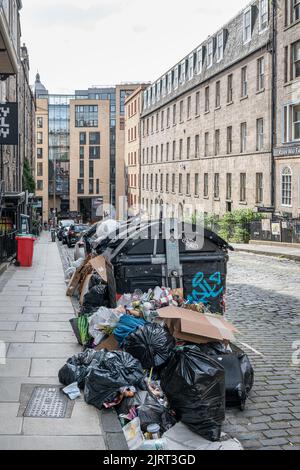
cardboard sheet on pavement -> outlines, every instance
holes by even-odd
[[[235,327],[220,316],[208,314],[203,314],[177,307],[170,306],[163,308],[158,311],[160,319],[164,319],[171,332],[176,338],[201,344],[214,340],[215,341],[234,341],[234,333],[238,333],[238,331]]]

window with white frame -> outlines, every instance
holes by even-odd
[[[293,79],[300,77],[300,40],[298,41],[292,45],[293,51]]]
[[[213,39],[212,39],[208,42],[207,49],[207,68],[211,67],[213,64]]]
[[[281,174],[281,190],[282,206],[287,206],[291,207],[292,205],[292,172],[290,168],[288,167],[284,167]]]
[[[194,54],[190,54],[189,58],[188,75],[188,79],[191,80],[193,78],[194,74]]]
[[[161,81],[159,80],[156,85],[156,93],[157,101],[159,101],[161,96]]]
[[[252,32],[251,31],[252,27],[251,14],[251,7],[244,12],[243,21],[243,42],[246,43],[250,41]]]
[[[162,96],[166,96],[166,77],[165,75],[162,79]]]
[[[268,0],[260,0],[259,3],[259,28],[260,32],[265,31],[268,27],[269,16],[268,5]]]
[[[247,123],[243,122],[245,123],[241,123],[240,134],[241,132],[241,145],[240,147],[241,153],[245,153],[247,149]]]
[[[203,51],[202,47],[201,47],[197,49],[197,63],[196,68],[197,74],[200,74],[202,71],[202,65],[203,55]]]
[[[172,73],[171,70],[168,74],[168,85],[167,90],[168,88],[168,93],[169,95],[172,91]]]
[[[180,69],[180,84],[184,84],[186,79],[186,62],[185,60],[181,62]]]
[[[264,123],[263,118],[258,118],[260,119],[257,119],[256,127],[257,133],[257,143],[256,147],[257,151],[262,151],[264,147]]]
[[[258,59],[257,64],[257,91],[260,91],[264,90],[265,84],[265,68],[264,57],[262,57]]]
[[[152,88],[152,104],[155,104],[156,100],[156,85],[153,85]]]
[[[219,62],[223,59],[224,49],[224,31],[222,31],[218,33],[217,38],[217,62]]]
[[[293,140],[300,140],[300,105],[298,105],[293,107],[292,120],[292,134]]]
[[[144,92],[144,111],[147,107],[148,101],[148,94],[146,89]]]
[[[300,141],[300,102],[296,103],[285,106],[283,115],[284,123],[284,129],[283,142],[291,142]]]
[[[242,98],[247,97],[248,91],[248,85],[247,70],[247,66],[246,66],[241,69],[241,96]]]
[[[151,90],[149,87],[148,92],[148,107],[151,107]]]
[[[178,88],[179,74],[178,66],[176,66],[174,70],[174,79],[173,86],[174,84],[174,89],[177,89]]]
[[[293,20],[296,21],[300,19],[300,0],[293,0]]]

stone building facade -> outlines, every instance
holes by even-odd
[[[186,206],[188,214],[195,210],[220,215],[233,210],[258,206],[270,207],[271,203],[271,179],[272,157],[271,133],[272,97],[272,56],[270,52],[270,20],[269,1],[254,1],[221,29],[201,44],[146,90],[144,96],[144,109],[142,117],[142,205],[151,213],[151,206],[157,203],[167,205],[172,213],[176,210],[182,211]]]
[[[3,226],[5,225],[3,220],[16,229],[20,228],[20,217],[21,213],[26,215],[29,210],[28,201],[26,197],[23,175],[24,163],[27,159],[33,177],[35,170],[35,100],[29,82],[29,55],[24,43],[22,47],[20,43],[21,34],[20,13],[22,6],[21,0],[3,0],[0,5],[0,103],[14,102],[18,104],[18,127],[18,141],[16,145],[2,145],[0,151],[0,202]]]
[[[277,18],[277,66],[275,103],[277,111],[276,128],[276,137],[274,153],[275,157],[276,193],[276,209],[279,214],[299,219],[300,213],[300,2],[296,0],[286,0],[280,2]]]
[[[140,124],[141,120],[141,114],[143,110],[143,103],[144,91],[147,85],[142,85],[133,92],[127,99],[125,103],[126,107],[125,130],[125,154],[126,176],[126,190],[128,206],[130,209],[130,214],[135,215],[139,212],[139,207],[141,203],[141,128]]]
[[[300,91],[299,83],[300,69],[300,6],[298,0],[280,0],[276,2],[257,0],[250,3],[227,24],[188,55],[147,89],[144,96],[144,110],[142,116],[142,204],[149,210],[156,203],[168,205],[171,209],[197,205],[200,211],[220,215],[233,210],[246,207],[273,210],[276,215],[298,218],[300,213]]]

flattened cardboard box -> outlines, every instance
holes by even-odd
[[[238,333],[238,331],[235,327],[220,316],[195,312],[181,308],[171,306],[171,307],[162,308],[158,311],[160,319],[164,319],[170,330],[171,334],[180,339],[201,344],[202,343],[213,341],[234,341],[234,333]]]

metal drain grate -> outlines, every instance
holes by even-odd
[[[68,402],[67,396],[63,394],[60,388],[56,387],[36,387],[33,392],[23,415],[24,417],[41,418],[56,418],[60,419],[65,418],[67,410]]]

